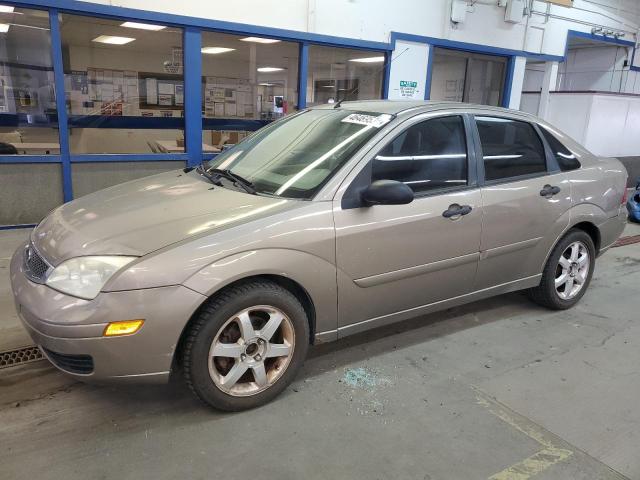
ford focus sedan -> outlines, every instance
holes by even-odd
[[[567,309],[580,300],[589,286],[596,260],[621,234],[625,221],[626,169],[615,159],[597,157],[548,124],[521,112],[455,103],[361,101],[312,108],[274,122],[202,166],[150,176],[96,192],[55,209],[34,229],[28,242],[15,253],[11,263],[11,281],[18,313],[35,343],[56,367],[80,379],[160,382],[181,374],[198,398],[217,409],[240,410],[263,404],[284,390],[298,372],[310,344],[335,340],[358,332],[506,292],[527,289],[532,299],[551,309]]]

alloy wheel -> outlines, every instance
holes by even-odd
[[[220,390],[232,396],[251,396],[266,390],[280,378],[290,363],[295,348],[295,334],[292,322],[283,311],[271,306],[259,305],[242,310],[227,320],[215,336],[209,351],[208,366],[211,379]]]
[[[582,289],[589,275],[590,261],[589,251],[586,245],[579,240],[570,244],[561,255],[556,269],[555,282],[555,286],[556,292],[561,299],[565,300],[569,300],[575,297]]]

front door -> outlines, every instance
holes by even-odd
[[[401,181],[413,189],[416,198],[408,205],[380,205],[370,206],[348,205],[339,198],[334,203],[336,241],[339,323],[339,334],[351,333],[419,314],[424,307],[471,291],[476,273],[481,229],[481,198],[467,154],[467,136],[464,116],[451,115],[432,118],[414,118],[396,129],[390,142],[385,142],[362,169],[367,183],[382,179]]]

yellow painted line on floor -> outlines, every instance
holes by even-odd
[[[477,394],[477,403],[485,407],[494,415],[515,429],[545,447],[533,455],[491,476],[488,480],[527,480],[573,455],[571,450],[557,447],[546,437],[543,431],[534,424],[516,415],[477,387],[473,387]]]
[[[574,453],[570,450],[555,448],[550,449],[546,448],[502,471],[491,476],[488,480],[526,480],[539,473],[549,468],[555,464],[566,459]]]

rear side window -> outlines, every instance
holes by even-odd
[[[372,180],[394,180],[406,183],[416,194],[444,188],[463,186],[467,184],[467,152],[465,131],[462,116],[451,116],[426,120],[410,127],[396,137],[373,160]]]
[[[561,170],[566,171],[573,170],[581,167],[581,165],[574,154],[568,149],[550,132],[540,125],[540,129],[555,157]]]
[[[498,180],[546,172],[546,166],[545,151],[541,140],[532,125],[527,122],[494,117],[475,117],[482,147],[485,176],[485,180]]]

